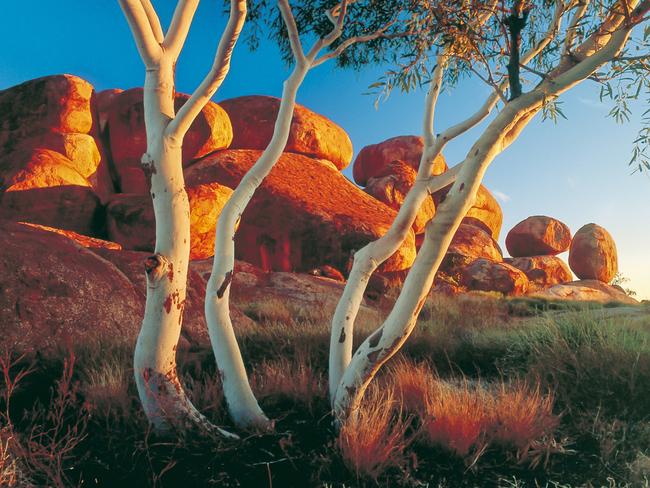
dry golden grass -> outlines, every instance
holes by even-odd
[[[324,398],[327,394],[326,387],[327,382],[322,373],[314,370],[308,361],[303,358],[288,359],[283,358],[275,360],[265,360],[255,367],[251,380],[251,386],[257,397],[261,399],[273,396],[284,396],[294,401],[306,405],[310,410],[316,400]]]
[[[402,466],[405,462],[404,451],[409,442],[406,438],[405,434],[411,420],[403,418],[392,393],[383,393],[378,386],[371,386],[366,393],[363,404],[359,411],[342,425],[337,440],[337,444],[344,462],[359,477],[368,477],[376,480],[381,474],[391,468]]]
[[[539,387],[533,388],[522,382],[509,383],[499,382],[496,387],[488,389],[479,381],[471,382],[465,379],[452,383],[442,380],[427,364],[401,360],[392,367],[390,374],[405,408],[418,414],[422,420],[421,435],[427,444],[441,447],[465,458],[471,456],[474,460],[491,444],[515,449],[519,459],[524,459],[532,446],[539,450],[543,441],[553,442],[551,436],[559,424],[559,418],[553,414],[553,396],[541,394]]]
[[[525,383],[516,383],[508,385],[501,383],[495,395],[495,427],[490,439],[496,444],[515,447],[520,457],[525,455],[535,441],[551,435],[559,425],[559,418],[553,414],[553,406],[554,400],[552,394],[542,395],[539,388],[529,388]]]

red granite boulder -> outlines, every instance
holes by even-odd
[[[359,153],[353,164],[353,176],[356,183],[363,186],[367,184],[369,178],[377,175],[385,169],[392,161],[399,160],[404,162],[411,166],[416,172],[419,167],[424,145],[422,137],[416,136],[397,136],[376,144],[370,145],[363,148]],[[441,174],[448,168],[444,158],[441,154],[436,160],[434,164],[434,174]]]
[[[107,109],[107,127],[113,166],[117,179],[117,185],[122,193],[148,193],[148,185],[141,164],[141,159],[146,149],[146,136],[144,120],[143,91],[140,87],[121,92],[112,100]],[[232,140],[232,127],[227,114],[221,107],[212,102],[208,102],[185,135],[183,142],[183,164],[187,165],[192,161],[216,150],[227,148]],[[176,111],[188,100],[189,96],[178,92],[175,98]]]
[[[254,264],[266,270],[291,271],[306,271],[328,264],[339,270],[345,269],[354,251],[385,233],[395,217],[395,211],[370,196],[354,185],[332,166],[299,154],[285,152],[256,192],[244,213],[236,237],[236,257]],[[186,170],[186,182],[192,186],[215,182],[234,188],[261,155],[261,151],[245,150],[229,150],[216,153],[196,163]],[[403,246],[385,263],[380,267],[380,271],[394,271],[409,268],[415,257],[414,237],[410,232]]]
[[[544,289],[559,284],[569,282],[573,280],[573,276],[567,264],[556,256],[535,256],[531,257],[524,257],[505,259],[504,261],[525,273],[530,282],[531,288]]]
[[[330,160],[339,170],[343,169],[350,163],[353,153],[352,143],[346,132],[338,125],[329,119],[308,109],[296,103],[289,135],[284,151],[306,155],[318,159]],[[228,114],[233,125],[233,134],[232,149],[244,149],[265,150],[271,139],[281,100],[274,97],[253,95],[224,100],[219,103]]]
[[[478,259],[465,268],[462,273],[461,284],[470,290],[489,291],[499,292],[509,295],[521,295],[526,293],[528,289],[528,279],[525,273],[518,269],[504,262],[497,263],[484,259]]]
[[[556,255],[569,249],[571,242],[571,234],[568,226],[558,220],[551,217],[543,216],[532,216],[520,222],[508,232],[506,239],[506,248],[512,257],[526,257],[542,255]]]
[[[574,273],[581,279],[593,279],[608,283],[613,279],[618,271],[618,263],[616,246],[614,240],[607,230],[596,224],[591,223],[584,226],[577,231],[571,243],[569,254],[569,264]]]

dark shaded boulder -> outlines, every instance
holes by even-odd
[[[497,263],[484,259],[478,259],[473,262],[462,271],[461,284],[471,290],[500,292],[509,295],[521,295],[526,293],[528,289],[528,278],[522,271],[504,262]]]

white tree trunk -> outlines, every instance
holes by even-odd
[[[189,401],[179,379],[176,366],[176,351],[181,329],[186,296],[190,243],[190,207],[185,189],[182,164],[182,141],[191,124],[220,85],[229,69],[232,51],[241,30],[246,14],[246,0],[232,0],[229,20],[221,39],[212,68],[202,83],[176,115],[174,107],[174,66],[185,40],[199,0],[179,0],[168,33],[164,36],[156,13],[149,0],[119,0],[134,36],[138,50],[146,67],[143,104],[148,149],[142,158],[143,169],[149,178],[156,225],[155,253],[146,260],[147,287],[145,313],[134,354],[134,375],[141,402],[147,417],[158,432],[167,433],[175,429],[181,431],[192,428],[219,434],[231,438],[238,437],[212,425]]]
[[[547,99],[556,97],[585,79],[602,65],[610,60],[621,50],[630,34],[631,26],[612,32],[605,31],[598,34],[606,39],[594,43],[589,38],[581,47],[581,61],[559,67],[548,78],[532,91],[508,103],[486,129],[470,150],[449,193],[426,228],[424,242],[408,275],[393,309],[383,324],[360,345],[335,388],[334,409],[339,419],[356,415],[366,389],[379,369],[398,351],[410,334],[428,294],[439,266],[462,219],[473,203],[485,172],[496,156],[512,143],[523,129],[542,108]]]
[[[272,425],[260,408],[251,390],[246,371],[234,332],[229,309],[229,300],[230,286],[234,270],[234,240],[237,227],[242,214],[252,197],[255,191],[279,159],[288,139],[297,91],[307,71],[306,67],[298,65],[285,83],[280,107],[271,141],[258,160],[243,178],[220,213],[216,229],[215,250],[212,273],[208,282],[206,293],[205,310],[209,333],[223,385],[224,393],[230,415],[237,426],[267,429]]]

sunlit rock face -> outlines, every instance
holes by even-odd
[[[99,198],[112,193],[112,186],[106,162],[96,141],[97,129],[93,88],[90,83],[72,75],[55,75],[28,81],[0,92],[0,217],[29,221],[76,231],[86,234],[96,232],[102,225],[98,218]]]
[[[115,194],[106,206],[107,233],[110,240],[119,243],[126,249],[153,252],[155,245],[155,220],[152,199],[150,195],[129,194]],[[233,193],[231,189],[217,183],[203,184],[186,188],[190,205],[190,259],[203,259],[214,255],[216,224],[223,207]]]
[[[478,259],[463,269],[461,279],[461,284],[471,290],[489,291],[502,293],[510,295],[521,295],[526,293],[529,285],[529,281],[525,273],[518,269],[504,262],[495,262],[485,259]]]
[[[402,161],[397,160],[392,162],[381,171],[369,179],[364,190],[369,194],[395,210],[399,210],[404,202],[407,194],[415,182],[417,173],[410,165]],[[435,213],[435,204],[432,198],[427,196],[420,207],[415,218],[413,225],[413,231],[417,234],[423,233],[426,223],[434,217]]]
[[[2,179],[0,186],[0,218],[18,221],[26,221],[69,230],[88,235],[93,235],[102,227],[99,199],[88,179],[77,171],[73,162],[60,153],[46,149],[34,149],[14,152],[0,159],[0,172]]]
[[[109,144],[113,170],[116,176],[118,189],[124,193],[148,193],[147,179],[141,166],[142,155],[146,152],[146,133],[144,119],[143,94],[142,88],[134,88],[115,95],[104,107]],[[185,135],[182,148],[184,165],[213,151],[229,147],[232,140],[232,127],[227,114],[221,107],[212,102],[208,102]],[[176,93],[174,106],[177,112],[190,96],[180,93]]]
[[[256,192],[243,215],[236,236],[236,257],[268,269],[286,271],[306,271],[327,264],[339,270],[346,269],[353,252],[384,234],[396,215],[395,211],[368,195],[349,181],[331,165],[299,154],[284,153]],[[247,150],[228,150],[212,154],[186,169],[186,182],[191,186],[215,182],[234,188],[261,155],[261,151]],[[380,271],[394,271],[410,268],[415,256],[414,236],[411,232],[402,246],[389,260],[380,267]]]
[[[559,284],[572,281],[573,276],[568,266],[563,260],[556,256],[547,256],[539,256],[512,258],[505,259],[505,262],[524,272],[528,278],[530,283],[529,289],[544,289]]]
[[[296,103],[288,139],[284,151],[301,154],[315,158],[329,160],[340,170],[348,166],[352,158],[353,152],[352,143],[347,133],[338,125],[329,119]],[[280,99],[274,97],[253,95],[224,100],[219,103],[229,115],[232,123],[234,136],[231,148],[262,150],[268,146],[272,136],[280,105]]]
[[[580,228],[575,234],[569,250],[569,264],[574,273],[581,279],[589,279],[598,280],[605,283],[612,281],[618,271],[618,263],[616,246],[614,240],[607,230],[596,224],[590,223]]]
[[[571,242],[571,234],[567,225],[554,218],[546,216],[532,216],[520,222],[508,232],[506,239],[506,247],[509,253],[513,257],[527,257],[541,255],[556,255],[569,249]]]
[[[422,137],[416,136],[397,136],[376,144],[374,144],[364,147],[359,153],[353,164],[353,176],[356,183],[362,186],[366,185],[369,179],[381,173],[392,162],[396,160],[403,161],[417,171],[419,167],[424,145]],[[447,165],[443,156],[439,154],[434,163],[433,174],[441,174],[447,169]]]
[[[499,237],[503,220],[503,213],[500,205],[488,189],[481,184],[477,192],[474,204],[467,213],[464,219],[465,223],[478,226],[489,233],[497,241]],[[451,185],[433,194],[436,205],[440,205],[451,188]]]

